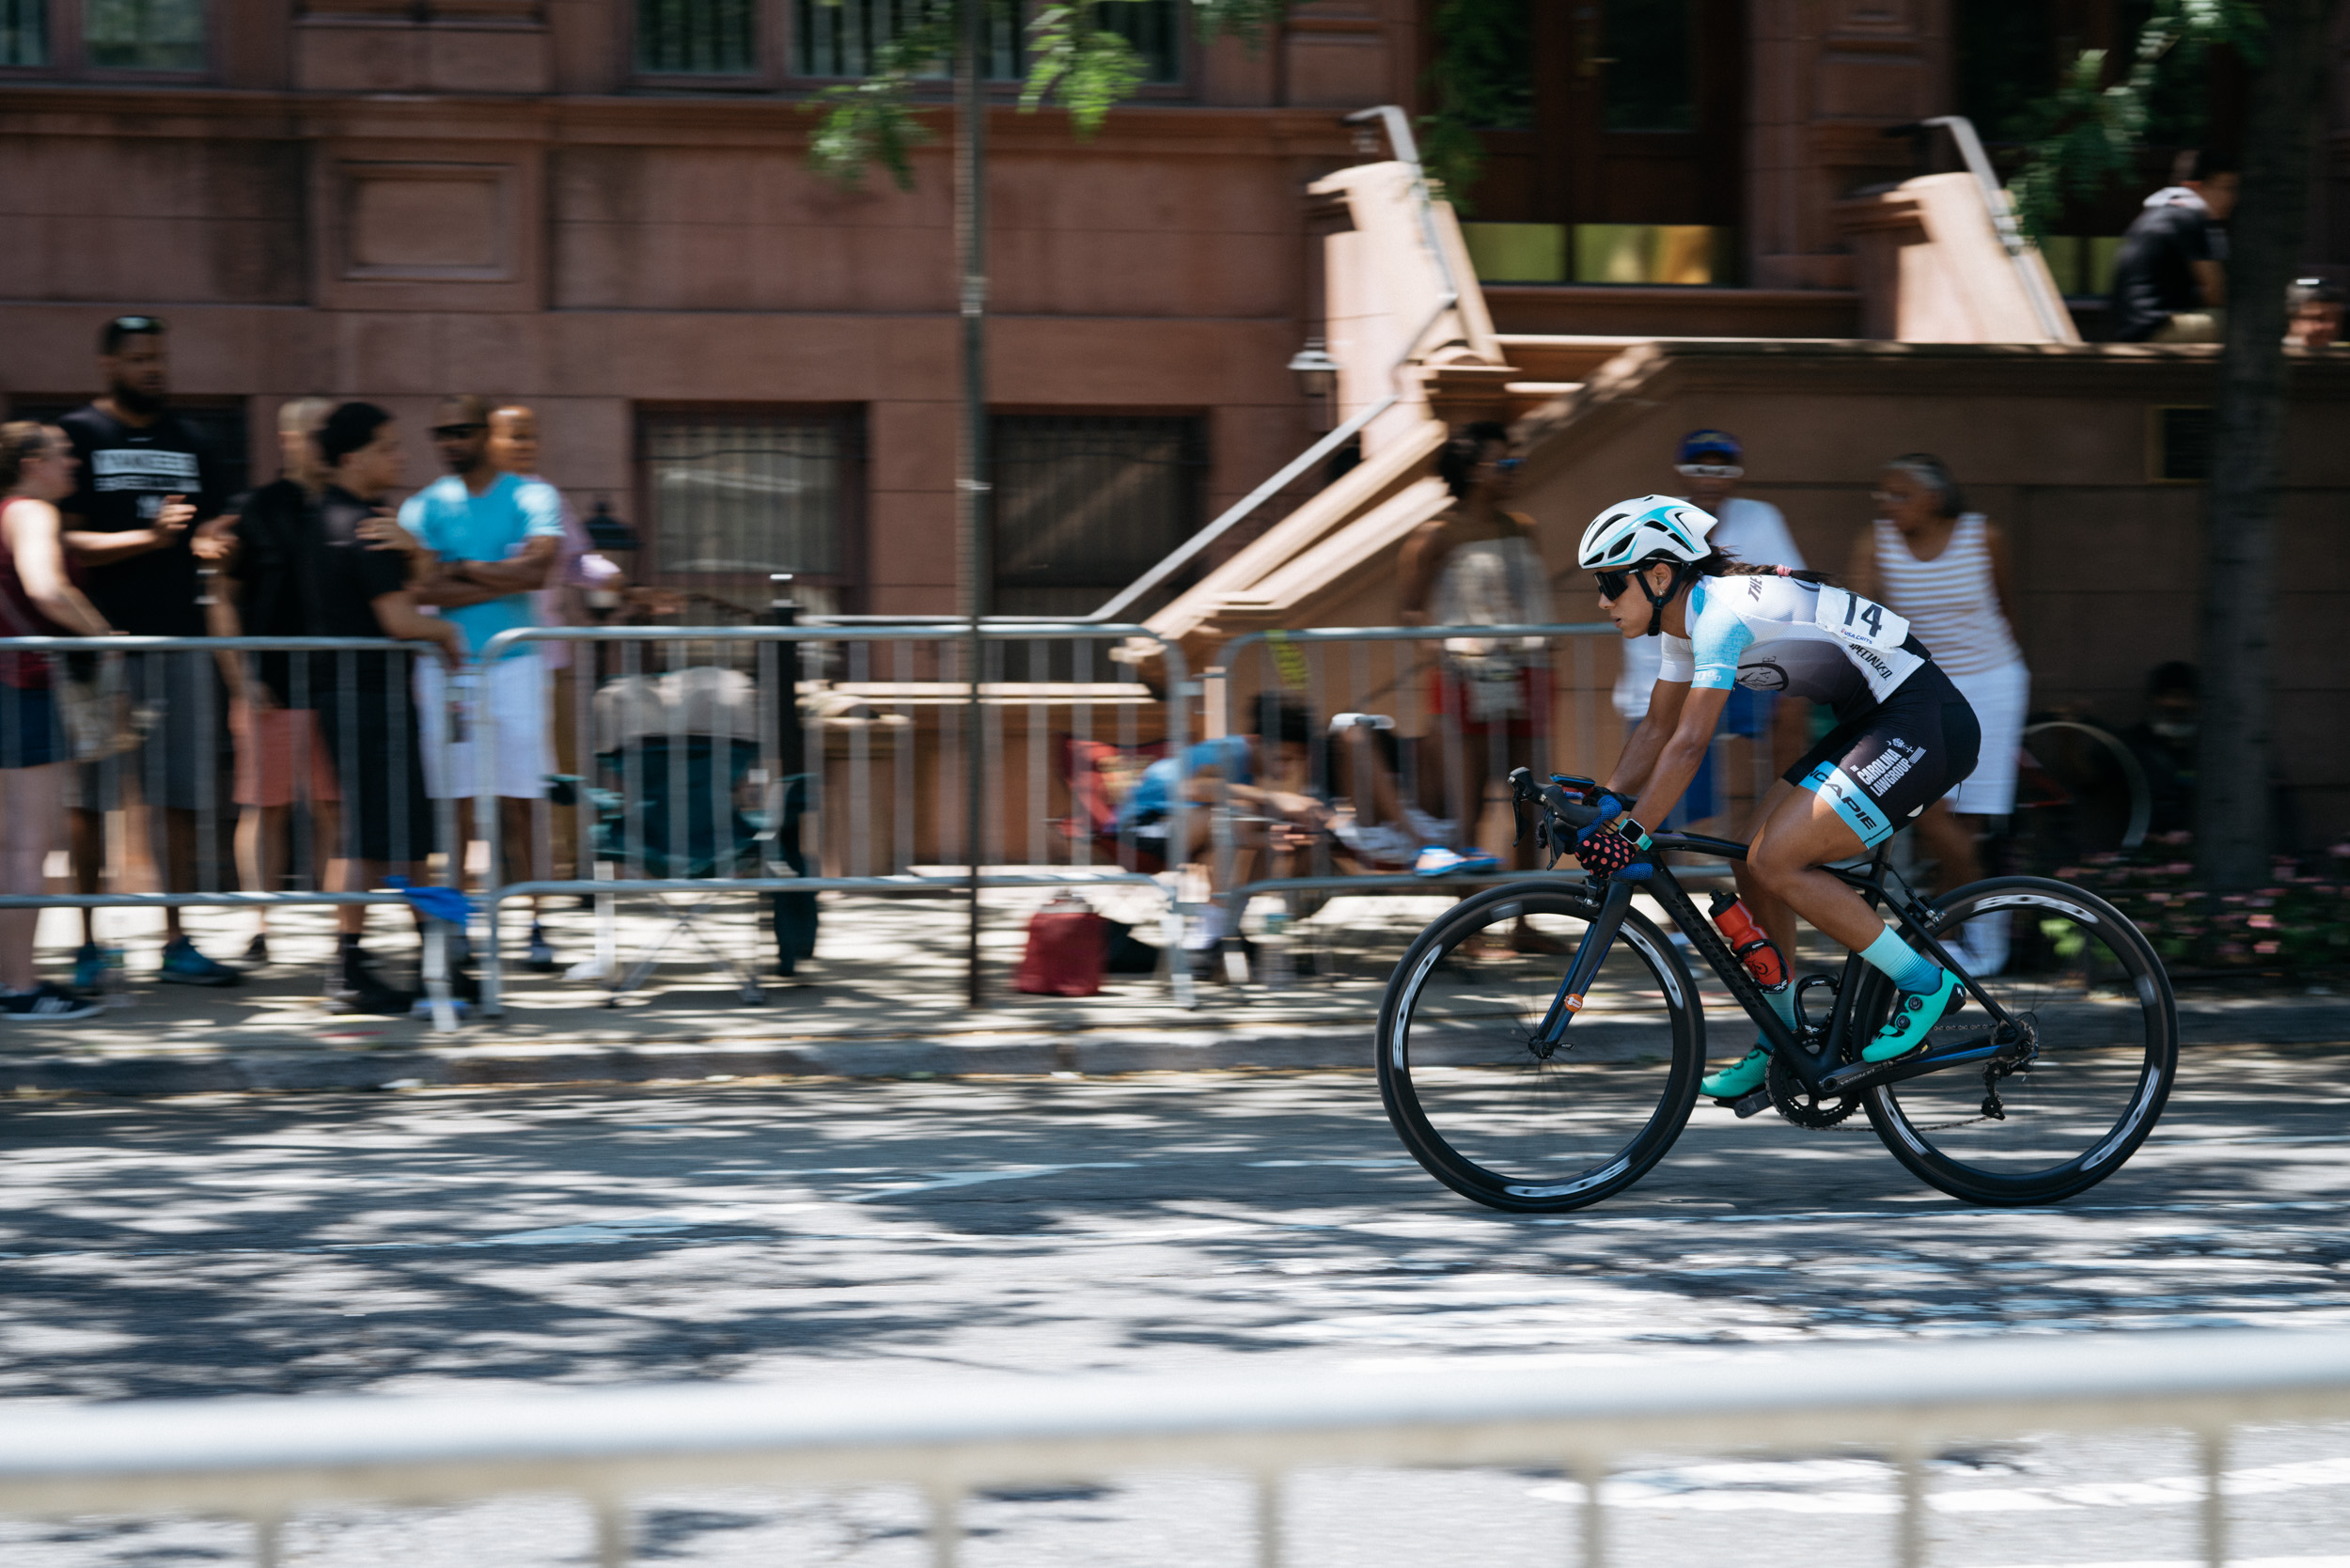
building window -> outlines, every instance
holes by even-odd
[[[636,71],[649,74],[746,75],[756,71],[755,0],[636,0]]]
[[[85,50],[89,66],[110,70],[198,72],[205,68],[205,0],[88,0],[85,17]]]
[[[998,416],[992,421],[995,569],[994,613],[1049,616],[1089,613],[1171,552],[1201,525],[1207,453],[1203,420],[1186,416]]]
[[[872,75],[879,52],[891,41],[938,14],[952,11],[944,0],[795,0],[795,73],[802,76],[855,78]],[[1020,29],[1013,16],[999,13],[991,21],[991,48],[986,75],[995,80],[1017,80],[1023,70]],[[944,67],[929,74],[946,75]]]
[[[0,0],[0,67],[39,67],[47,64],[46,0]]]
[[[770,573],[793,572],[797,596],[818,609],[838,610],[853,584],[853,538],[862,488],[863,423],[856,415],[826,411],[783,412],[647,412],[640,420],[640,450],[654,571],[674,586],[691,586],[748,610],[766,604]]]
[[[811,77],[862,77],[871,74],[879,49],[944,8],[943,0],[795,0],[795,74]],[[1142,57],[1148,82],[1175,82],[1181,75],[1183,0],[1104,0],[1096,14],[1101,28],[1125,38]],[[987,76],[999,81],[1018,80],[1026,69],[1023,28],[1012,8],[994,18]]]

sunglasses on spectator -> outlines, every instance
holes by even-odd
[[[432,427],[430,433],[436,439],[466,439],[484,431],[488,427],[480,423],[459,423]]]
[[[1734,479],[1743,477],[1744,470],[1741,465],[1733,463],[1694,463],[1678,464],[1675,469],[1682,477]]]

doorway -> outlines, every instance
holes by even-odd
[[[1489,94],[1512,121],[1476,131],[1486,160],[1471,193],[1467,237],[1480,274],[1490,280],[1705,284],[1733,283],[1741,196],[1746,45],[1743,5],[1733,0],[1469,0],[1489,38],[1522,39],[1523,92]]]

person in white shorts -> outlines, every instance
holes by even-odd
[[[1948,466],[1930,453],[1898,456],[1881,471],[1874,495],[1878,516],[1856,541],[1846,576],[1854,591],[1904,617],[1966,698],[1982,729],[1980,759],[1974,770],[1915,824],[1921,845],[1938,863],[1935,890],[1942,892],[1979,879],[1983,874],[1976,844],[1987,820],[2013,812],[2021,737],[2029,703],[2029,673],[2013,629],[2012,571],[2004,535],[1982,513],[1968,510]],[[1968,964],[1978,975],[1996,975],[2005,964],[2008,933],[2004,922],[1985,917],[1966,927]]]
[[[556,566],[564,535],[561,498],[552,485],[499,471],[490,459],[488,409],[481,399],[468,396],[444,400],[431,434],[450,472],[407,499],[399,520],[432,559],[431,572],[416,588],[415,598],[456,622],[474,659],[498,633],[534,625],[531,593],[544,586]],[[416,684],[428,792],[434,798],[460,801],[462,838],[472,831],[471,801],[485,786],[500,799],[504,873],[508,881],[545,876],[535,851],[531,804],[544,797],[553,772],[545,661],[524,641],[476,672],[474,729],[490,728],[495,743],[486,753],[472,736],[455,738],[449,730],[447,678],[428,660],[417,663]],[[529,940],[533,951],[547,945],[535,914]]]

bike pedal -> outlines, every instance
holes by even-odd
[[[1772,1101],[1768,1087],[1760,1088],[1734,1101],[1726,1100],[1716,1102],[1729,1106],[1739,1120],[1750,1118],[1771,1107]]]

